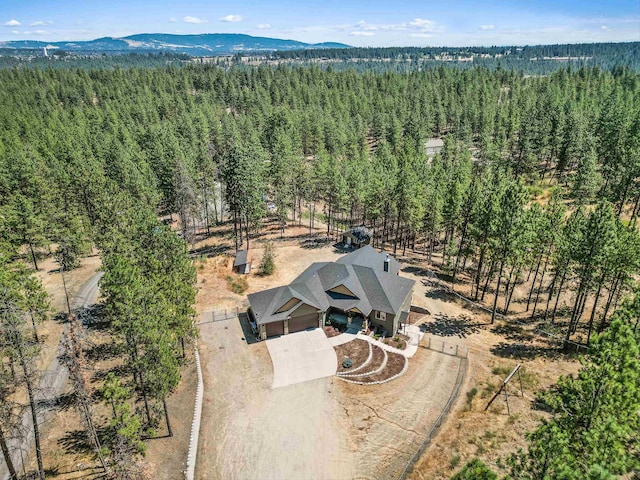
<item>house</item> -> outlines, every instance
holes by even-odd
[[[428,157],[434,156],[441,151],[444,147],[444,140],[437,138],[430,138],[425,144],[425,150]]]
[[[367,245],[342,257],[335,262],[320,262],[312,264],[289,285],[247,295],[250,305],[249,313],[252,320],[258,325],[260,339],[314,328],[322,328],[330,318],[350,326],[355,325],[374,326],[387,335],[393,335],[407,318],[411,303],[414,281],[399,276],[400,265],[394,258]]]
[[[372,233],[371,230],[364,226],[352,227],[349,231],[343,233],[342,238],[342,243],[348,246],[353,246],[356,248],[360,248],[365,245],[369,245],[372,237]]]
[[[233,271],[240,274],[246,274],[250,273],[251,267],[251,263],[248,257],[248,250],[237,250],[233,266]]]

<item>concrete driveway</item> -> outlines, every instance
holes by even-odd
[[[265,340],[273,365],[273,379],[272,388],[282,387],[334,375],[337,369],[337,358],[334,350],[328,339],[322,330],[318,329],[303,331]]]

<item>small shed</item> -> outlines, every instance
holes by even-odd
[[[370,244],[372,236],[371,230],[364,226],[352,227],[349,231],[343,233],[342,237],[342,241],[345,245],[350,246],[357,248]]]
[[[248,250],[238,250],[236,254],[233,266],[233,271],[240,274],[246,274],[250,273],[251,267],[251,262],[248,257]]]

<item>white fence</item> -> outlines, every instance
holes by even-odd
[[[195,471],[197,459],[197,453],[202,412],[203,394],[203,390],[204,386],[198,349],[196,343],[195,350],[195,359],[197,374],[197,386],[194,413],[191,430],[187,462],[187,467],[185,472],[185,480],[195,480]]]

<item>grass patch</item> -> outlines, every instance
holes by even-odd
[[[522,366],[519,371],[519,377],[518,379],[518,373],[511,379],[510,384],[512,384],[519,388],[519,378],[522,381],[522,385],[523,389],[529,389],[533,388],[538,385],[538,380],[535,374],[524,366]],[[494,366],[492,369],[492,374],[502,376],[500,377],[505,378],[513,369],[512,367],[504,366]]]
[[[248,283],[245,277],[235,277],[229,274],[226,278],[229,289],[233,292],[237,294],[243,294],[248,288]]]

